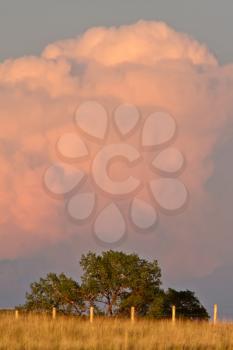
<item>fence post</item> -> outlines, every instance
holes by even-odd
[[[94,308],[92,305],[90,308],[90,323],[93,323],[94,315]]]
[[[55,319],[56,319],[56,309],[54,306],[52,309],[52,318]]]
[[[216,324],[217,323],[218,313],[218,305],[216,304],[214,304],[214,308],[213,319],[213,323]]]
[[[131,307],[131,322],[133,323],[135,320],[135,307]]]
[[[15,319],[18,320],[19,318],[19,311],[17,310],[15,310]]]
[[[175,324],[176,318],[176,306],[174,305],[172,305],[172,323]]]

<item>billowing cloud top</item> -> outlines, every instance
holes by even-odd
[[[182,178],[190,193],[190,204],[185,215],[175,218],[172,224],[170,219],[164,221],[162,227],[172,232],[173,249],[167,234],[161,247],[161,253],[167,266],[182,266],[182,253],[187,248],[196,244],[196,235],[195,228],[198,222],[205,222],[206,207],[210,205],[211,195],[207,190],[206,184],[214,172],[213,151],[222,134],[224,127],[229,121],[229,115],[232,108],[233,65],[220,66],[212,53],[203,45],[186,35],[177,32],[162,22],[147,22],[141,21],[133,25],[116,28],[92,28],[78,38],[57,42],[49,45],[39,57],[24,57],[3,62],[0,66],[0,172],[0,237],[1,241],[0,252],[1,258],[11,258],[26,254],[45,245],[65,240],[79,230],[68,224],[64,209],[64,204],[49,197],[43,187],[42,178],[46,167],[57,157],[55,147],[58,137],[65,131],[73,130],[73,114],[78,104],[85,99],[96,99],[106,103],[106,108],[113,108],[121,102],[130,102],[146,113],[155,108],[165,109],[175,116],[178,127],[178,136],[175,143],[185,155],[186,167]],[[205,265],[207,270],[213,268],[218,262],[213,251]],[[190,251],[190,260],[183,269],[189,270],[197,257]],[[141,245],[132,239],[132,249],[136,249]],[[160,242],[155,232],[154,243],[159,248]],[[205,260],[204,253],[200,250],[200,262]],[[147,245],[145,237],[142,244]],[[80,235],[80,247],[83,239]]]
[[[48,46],[44,51],[43,56],[47,59],[56,59],[60,57],[65,57],[79,62],[94,61],[100,64],[111,66],[119,65],[124,63],[144,65],[153,65],[162,60],[188,60],[195,64],[209,64],[214,65],[217,63],[215,57],[209,52],[205,46],[190,38],[186,34],[178,33],[162,22],[149,22],[140,21],[136,25],[128,26],[123,26],[119,28],[94,28],[89,30],[81,37],[77,39],[62,41]]]

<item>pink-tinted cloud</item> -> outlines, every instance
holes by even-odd
[[[206,47],[182,33],[178,33],[163,22],[151,22],[139,21],[136,25],[128,26],[106,28],[93,28],[89,30],[82,36],[77,39],[68,40],[49,45],[43,52],[43,57],[50,59],[56,59],[59,57],[65,57],[80,62],[94,61],[102,65],[110,66],[114,66],[126,63],[150,66],[164,60],[188,60],[195,64],[205,64],[216,65],[217,62],[214,56],[210,53]]]
[[[233,65],[220,66],[212,53],[203,45],[186,35],[175,31],[164,23],[145,22],[141,21],[133,25],[116,28],[92,28],[78,38],[59,42],[49,45],[39,57],[24,57],[19,59],[6,61],[0,65],[0,151],[0,225],[7,225],[8,235],[14,237],[23,233],[24,240],[31,241],[24,247],[16,245],[13,256],[28,254],[29,250],[60,240],[64,240],[74,233],[74,227],[68,227],[63,203],[49,197],[43,187],[42,177],[45,169],[57,156],[55,148],[58,137],[66,131],[75,129],[72,123],[75,109],[79,102],[86,99],[96,99],[106,104],[106,108],[110,111],[121,102],[129,102],[137,106],[146,115],[151,111],[162,108],[174,115],[178,126],[178,136],[174,143],[184,154],[186,159],[186,168],[181,177],[190,192],[191,205],[185,214],[174,219],[177,223],[177,230],[173,235],[174,241],[172,247],[168,235],[164,238],[168,243],[161,258],[166,266],[188,273],[195,268],[196,253],[191,252],[189,262],[186,266],[182,266],[183,252],[196,244],[196,233],[194,228],[198,216],[198,221],[204,223],[206,207],[211,207],[211,194],[207,193],[206,184],[214,172],[213,152],[229,119],[229,113],[233,105]],[[203,251],[199,251],[198,259],[204,263],[208,271],[219,263],[214,251],[207,259]],[[174,226],[170,218],[161,224],[163,229],[174,232]],[[2,249],[2,257],[13,257],[10,245],[6,243],[6,249]],[[132,246],[134,250],[140,246],[137,239],[132,238]],[[0,238],[4,247],[5,228],[0,231]],[[142,236],[143,244],[147,247],[147,240]],[[155,232],[154,243],[159,244]],[[63,230],[66,222],[65,236]],[[209,237],[208,231],[205,240]]]

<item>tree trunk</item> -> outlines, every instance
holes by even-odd
[[[113,315],[112,305],[111,301],[108,305],[108,315],[111,316]]]

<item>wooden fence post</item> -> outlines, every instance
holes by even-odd
[[[174,305],[172,305],[172,323],[175,324],[176,318],[176,306]]]
[[[135,307],[131,307],[131,322],[133,323],[135,320]]]
[[[56,319],[56,309],[54,306],[52,309],[52,318],[55,319]]]
[[[90,308],[90,323],[93,323],[94,315],[94,308],[92,305]]]
[[[15,319],[18,320],[19,318],[19,312],[16,308],[15,313]]]
[[[216,304],[214,304],[214,308],[213,319],[213,323],[216,324],[217,323],[218,313],[218,305]]]

